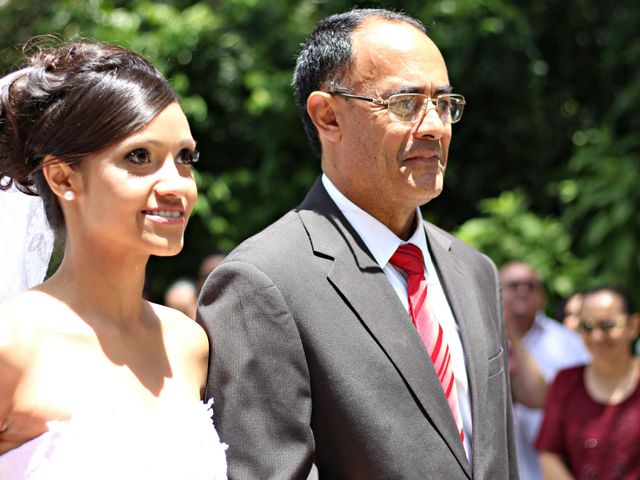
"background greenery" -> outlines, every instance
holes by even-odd
[[[147,1],[137,0],[0,0],[0,73],[19,65],[22,45],[35,35],[54,33],[65,39],[84,38],[115,42],[141,52],[155,62],[180,93],[202,153],[198,166],[199,200],[188,230],[184,252],[176,258],[152,259],[149,269],[152,291],[157,298],[169,282],[179,276],[195,276],[200,259],[213,249],[228,250],[299,202],[319,172],[319,162],[310,151],[292,99],[291,73],[300,44],[321,17],[356,6],[402,9],[422,20],[445,55],[454,89],[468,97],[464,120],[455,126],[445,192],[422,210],[426,217],[481,248],[499,264],[515,257],[531,261],[545,278],[554,305],[559,297],[594,283],[611,282],[627,287],[640,302],[640,292],[634,288],[640,281],[640,188],[640,35],[640,9],[635,0],[606,1],[600,0],[403,0],[399,1],[289,0]]]

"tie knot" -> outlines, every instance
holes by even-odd
[[[424,274],[424,260],[421,249],[415,245],[410,243],[408,243],[398,247],[397,251],[391,256],[390,262],[395,266],[405,271],[408,275],[419,274]]]

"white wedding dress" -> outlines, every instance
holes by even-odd
[[[160,400],[155,408],[136,406],[129,402],[117,402],[112,398],[96,398],[93,404],[77,412],[68,421],[55,420],[47,423],[48,431],[24,444],[0,456],[0,480],[226,480],[226,445],[221,442],[212,422],[212,405],[195,400]],[[53,243],[53,234],[45,218],[41,198],[25,196],[14,188],[7,191],[0,191],[0,251],[7,263],[0,271],[0,302],[41,282],[45,275]]]
[[[93,408],[74,414],[70,421],[48,421],[48,431],[15,449],[0,456],[0,479],[5,480],[135,480],[155,479],[188,480],[217,480],[226,479],[226,445],[221,442],[213,425],[211,402],[207,404],[195,400],[162,403],[156,408],[133,408],[129,405],[111,406],[104,408]]]

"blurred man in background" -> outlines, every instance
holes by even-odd
[[[191,318],[195,320],[198,296],[198,292],[195,282],[189,279],[179,279],[170,285],[166,291],[164,297],[164,303],[165,305],[178,310],[184,313]]]
[[[503,312],[507,333],[514,348],[522,348],[518,355],[520,359],[528,357],[534,362],[519,361],[511,373],[521,377],[511,379],[514,387],[525,378],[534,378],[541,374],[545,383],[542,395],[532,402],[530,398],[524,398],[514,388],[514,412],[516,436],[520,466],[520,475],[522,480],[542,480],[536,449],[534,447],[542,419],[542,405],[547,386],[553,379],[558,370],[588,362],[589,356],[579,336],[543,313],[543,308],[546,302],[546,296],[542,282],[532,267],[525,262],[516,261],[505,264],[499,271],[503,290]]]

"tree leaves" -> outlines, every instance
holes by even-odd
[[[504,0],[366,0],[227,0],[223,1],[163,0],[0,0],[0,71],[5,72],[19,63],[21,45],[35,35],[48,33],[120,43],[151,58],[178,91],[203,157],[197,166],[200,197],[188,229],[184,251],[177,257],[152,261],[150,269],[157,295],[173,277],[194,274],[198,261],[212,249],[230,249],[301,201],[320,169],[319,161],[311,154],[292,96],[291,77],[297,52],[318,19],[357,6],[399,8],[424,21],[446,58],[451,84],[469,100],[463,120],[455,125],[444,193],[422,210],[436,224],[461,233],[500,262],[523,255],[541,269],[553,295],[564,295],[573,288],[597,281],[614,280],[631,287],[640,281],[639,171],[640,159],[640,35],[640,10],[634,1],[603,2],[592,0],[516,2]]]

